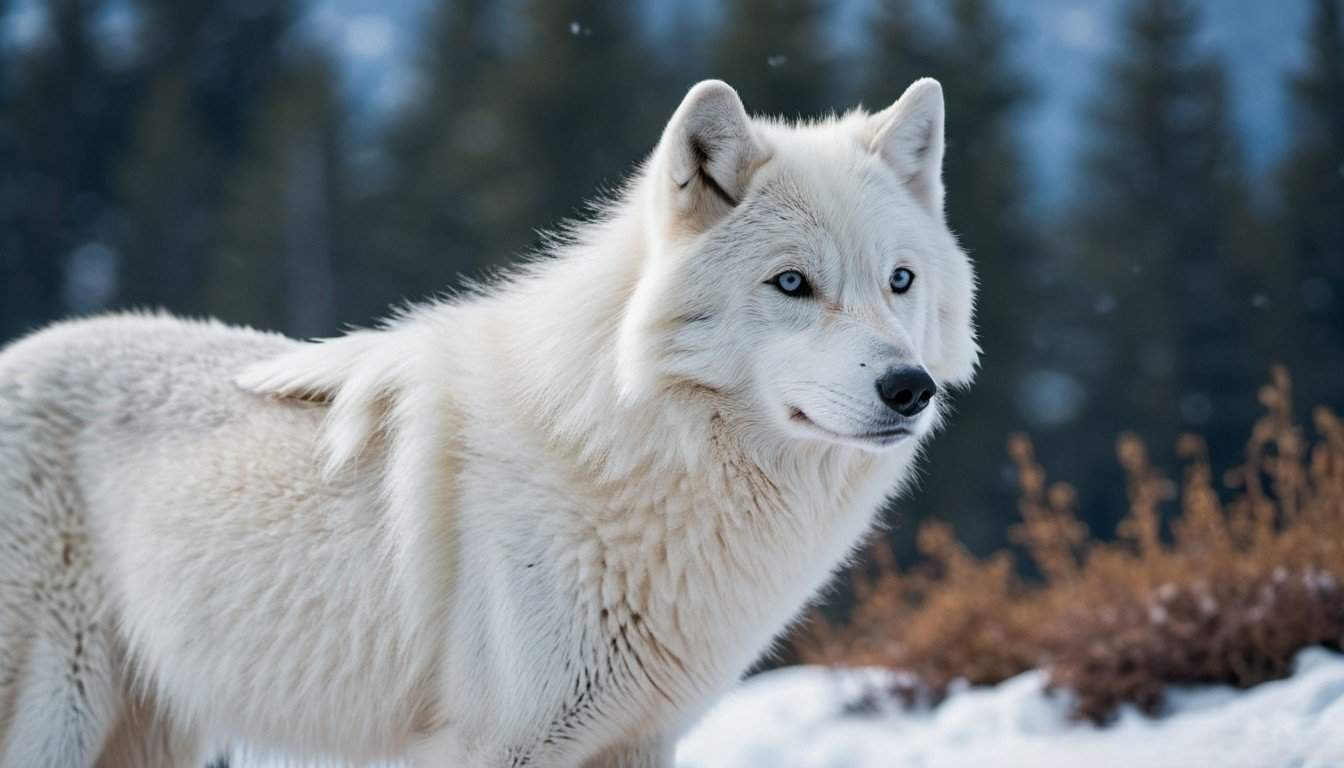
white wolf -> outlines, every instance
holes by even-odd
[[[969,382],[976,364],[972,267],[943,222],[943,95],[936,81],[920,80],[889,109],[796,125],[749,118],[732,88],[714,80],[692,88],[624,195],[547,257],[474,296],[418,308],[379,328],[317,343],[161,316],[120,316],[61,324],[15,343],[0,355],[0,766],[198,766],[230,744],[352,762],[400,758],[419,766],[670,766],[675,738],[744,672],[854,547],[883,503],[909,476],[921,443],[946,411],[944,389]]]

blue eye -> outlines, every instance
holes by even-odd
[[[783,293],[792,297],[804,297],[812,295],[812,288],[802,273],[796,270],[787,270],[780,273],[767,282],[774,285]]]
[[[896,269],[892,274],[889,280],[889,284],[893,292],[897,294],[902,294],[908,291],[914,282],[915,276],[913,272],[907,268],[902,267]]]

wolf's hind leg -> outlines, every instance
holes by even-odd
[[[118,699],[114,672],[103,641],[78,628],[79,617],[66,616],[60,618],[71,625],[59,633],[38,630],[27,649],[11,717],[0,738],[0,768],[86,768],[92,766],[117,714]],[[47,621],[57,621],[56,617],[49,613]]]

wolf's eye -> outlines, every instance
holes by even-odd
[[[785,270],[766,282],[774,285],[784,294],[794,297],[805,297],[811,295],[812,289],[809,283],[803,274],[796,270]]]
[[[889,280],[889,284],[893,292],[897,294],[902,294],[908,291],[912,285],[915,278],[914,272],[907,268],[902,267],[896,269],[892,274]]]

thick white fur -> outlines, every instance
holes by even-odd
[[[413,310],[383,327],[317,343],[162,316],[120,316],[55,325],[0,353],[0,767],[193,766],[229,745],[355,762],[403,756],[419,766],[670,766],[674,738],[755,660],[861,538],[885,498],[898,491],[944,406],[941,392],[901,441],[863,437],[897,418],[877,398],[875,379],[890,367],[924,366],[942,386],[968,383],[975,364],[972,269],[942,221],[942,91],[931,81],[916,82],[892,109],[798,125],[749,119],[731,88],[711,81],[692,89],[644,168],[598,222],[580,227],[551,255],[477,295]],[[787,297],[767,281],[786,268],[803,271],[816,289],[812,298]],[[889,291],[888,276],[901,265],[918,275],[908,294]]]

